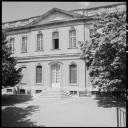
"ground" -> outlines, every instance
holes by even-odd
[[[20,97],[21,102],[15,103],[13,101],[12,105],[11,103],[7,104],[6,100],[5,100],[1,102],[6,104],[2,104],[2,126],[11,126],[13,127],[24,126],[28,127],[33,126],[43,126],[47,127],[51,126],[62,127],[60,126],[71,127],[75,126],[92,127],[117,127],[116,107],[114,106],[105,106],[101,105],[98,99],[96,99],[89,97],[79,97],[81,98],[76,97],[59,99],[60,98],[54,99],[50,98],[48,99],[38,96],[34,98],[27,97],[21,96],[23,97]],[[26,99],[26,101],[23,101],[23,99]],[[12,99],[14,98],[12,95]]]

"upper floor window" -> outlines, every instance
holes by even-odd
[[[76,48],[76,31],[74,27],[73,26],[69,32],[69,48]]]
[[[70,78],[70,83],[72,83],[76,84],[77,82],[77,65],[76,64],[72,64],[69,66]]]
[[[36,83],[42,83],[42,67],[43,66],[40,65],[36,66]]]
[[[21,51],[23,52],[27,52],[27,37],[25,36],[23,37],[22,38],[22,45],[21,48],[22,46]]]
[[[40,34],[37,34],[37,50],[40,51],[38,50],[43,50],[43,37],[42,33],[38,33]]]
[[[11,52],[13,55],[14,51],[14,46],[15,38],[11,38],[9,44],[10,50],[11,48]]]
[[[56,30],[56,32],[53,32],[52,35],[53,45],[53,49],[59,49],[59,34]]]

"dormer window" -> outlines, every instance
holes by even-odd
[[[52,35],[53,45],[53,49],[59,49],[59,34],[56,30],[56,32],[53,32]]]
[[[37,36],[37,51],[43,50],[43,34],[42,33],[38,33]]]

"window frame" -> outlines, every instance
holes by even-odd
[[[43,51],[43,35],[40,31],[37,35],[37,38],[36,42],[37,40],[36,46],[36,50],[39,51]],[[38,38],[38,36],[39,36],[39,37]]]
[[[41,65],[37,65],[36,67],[36,80],[36,84],[41,84],[42,83],[42,67]],[[39,74],[38,73],[37,71],[40,71],[38,70],[37,69],[38,68],[40,68],[41,70],[39,73]],[[41,73],[41,75],[38,79],[37,77],[39,77],[37,76]]]
[[[74,63],[73,63],[69,65],[69,84],[72,85],[78,85],[78,65]],[[76,66],[76,73],[75,71],[76,75],[75,77],[76,79],[75,78],[76,82],[70,82],[72,81],[71,78],[72,78],[71,73],[71,66]]]
[[[75,28],[74,27],[71,27],[70,31],[69,29],[69,49],[76,49],[77,47],[77,33]],[[73,34],[75,31],[75,35]],[[75,38],[75,42],[74,41]],[[75,44],[75,47],[74,45]]]
[[[28,37],[26,36],[22,36],[21,45],[21,53],[27,53],[27,47]],[[24,43],[24,47],[23,46],[23,38],[25,38],[26,39]],[[24,49],[22,48],[26,48]]]
[[[58,31],[54,31],[53,33],[52,31],[52,48],[53,50],[57,50],[60,49],[59,46],[60,46],[59,43],[59,32]],[[58,44],[58,48],[55,48],[55,43],[56,41],[54,40],[58,39],[58,42],[57,46]],[[56,32],[57,33],[57,37],[56,34],[54,38],[54,35]]]

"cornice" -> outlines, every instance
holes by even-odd
[[[30,26],[28,25],[15,28],[10,28],[6,29],[7,32],[12,31],[21,30],[25,29],[23,30],[30,29],[38,27],[49,26],[53,25],[64,24],[74,22],[85,21],[94,20],[94,18],[90,17],[86,18],[82,18],[70,20],[58,21],[53,21],[39,25],[32,25]]]
[[[36,31],[48,29],[52,29],[61,27],[65,27],[73,25],[78,26],[76,25],[81,25],[85,24],[84,20],[76,21],[77,20],[71,22],[71,21],[64,22],[64,21],[60,23],[47,24],[39,25],[27,28],[22,28],[24,29],[21,28],[16,30],[12,30],[5,32],[8,34],[6,35],[11,35],[24,33],[28,33],[32,31]],[[87,21],[86,20],[86,24],[92,23]]]
[[[14,58],[18,61],[16,62],[20,62],[24,61],[22,62],[27,61],[28,62],[33,61],[44,60],[44,61],[48,60],[52,60],[58,58],[58,59],[62,59],[62,60],[67,58],[71,59],[72,58],[79,58],[80,60],[80,54],[82,53],[73,53],[75,54],[72,53],[70,54],[61,54],[57,55],[59,54],[49,55],[36,56],[32,56],[20,57],[16,57]]]

